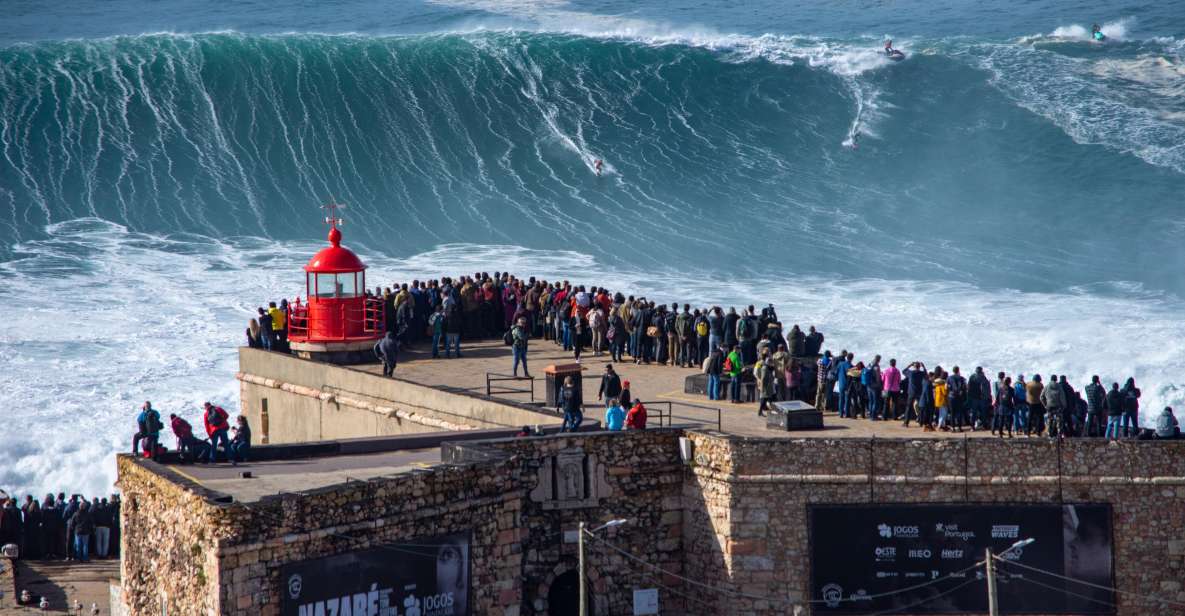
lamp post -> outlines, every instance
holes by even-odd
[[[579,585],[579,612],[580,616],[587,616],[587,594],[585,574],[586,569],[585,548],[584,538],[586,533],[591,535],[603,529],[622,525],[629,521],[625,519],[613,519],[591,530],[586,530],[585,522],[579,522],[578,551]]]
[[[985,562],[988,594],[989,616],[999,616],[998,599],[994,559],[1003,557],[1014,550],[1023,548],[1035,542],[1035,538],[1029,538],[1018,541],[998,555],[993,555],[990,547],[986,549],[986,555]]]

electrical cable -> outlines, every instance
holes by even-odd
[[[1007,565],[1011,565],[1082,585],[1121,594],[1142,598],[1157,603],[1181,607],[1185,607],[1185,603],[1175,601],[1158,597],[1151,595],[1147,595],[1132,591],[1123,590],[1073,578],[1020,563],[1001,559],[997,555],[996,559]]]
[[[973,578],[967,580],[962,583],[935,595],[911,604],[877,612],[865,616],[879,616],[911,609],[917,607],[954,592],[968,585],[978,581],[977,579]]]
[[[718,607],[703,600],[690,595],[663,584],[659,581],[654,581],[653,583],[671,593],[685,598],[704,606],[714,610]],[[605,548],[604,544],[597,546],[603,548]]]
[[[1008,581],[1020,581],[1025,582],[1068,595],[1080,598],[1109,607],[1114,608],[1119,607],[1112,603],[1073,592],[1065,589],[1042,583],[1027,577],[1011,577]]]

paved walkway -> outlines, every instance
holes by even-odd
[[[898,422],[873,422],[861,419],[842,419],[832,412],[824,414],[825,429],[789,432],[766,429],[764,418],[756,416],[757,403],[732,404],[726,401],[710,401],[704,396],[683,393],[685,377],[697,373],[696,369],[657,365],[634,365],[626,355],[626,362],[614,366],[621,378],[630,382],[632,396],[647,401],[670,402],[675,423],[697,423],[716,429],[718,407],[722,431],[727,433],[768,438],[857,438],[880,437],[913,438],[990,437],[987,431],[955,433],[924,432],[918,427],[905,428]],[[396,373],[399,377],[428,385],[451,387],[486,394],[486,373],[510,374],[513,363],[510,348],[497,340],[462,344],[463,357],[459,359],[431,359],[427,342],[403,351]],[[574,362],[572,355],[550,341],[532,340],[529,348],[528,359],[535,382],[535,400],[541,406],[545,396],[544,367],[553,364],[569,364]],[[609,359],[608,353],[598,357],[586,352],[580,362],[585,367],[585,405],[587,414],[597,413],[596,394],[603,368]],[[497,397],[528,403],[531,398],[526,393],[495,393]],[[524,381],[494,383],[495,387],[527,387]],[[362,365],[360,369],[382,374],[380,365]],[[705,409],[680,404],[685,403],[711,408]]]

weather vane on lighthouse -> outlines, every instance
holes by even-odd
[[[346,208],[346,204],[338,203],[331,197],[329,203],[320,207],[327,211],[328,215],[325,217],[324,222],[334,228],[344,223],[343,219],[337,216],[337,210]]]

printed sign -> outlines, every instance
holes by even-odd
[[[972,567],[984,559],[987,548],[1000,555],[1020,540],[1036,539],[1031,545],[1005,553],[1006,562],[997,566],[1000,613],[1083,614],[1114,614],[1115,593],[1088,584],[1113,588],[1111,509],[1107,504],[1021,505],[980,504],[976,505],[918,505],[814,506],[809,507],[813,597],[819,614],[864,614],[885,611],[918,614],[985,613],[988,609],[984,569]],[[1051,575],[1008,564],[1017,563],[1057,574]],[[1082,585],[1056,576],[1089,582]]]
[[[633,616],[655,615],[659,614],[659,595],[657,589],[635,589],[633,592]]]
[[[459,533],[411,540],[391,545],[290,564],[281,568],[281,615],[286,616],[469,616],[469,533]]]

